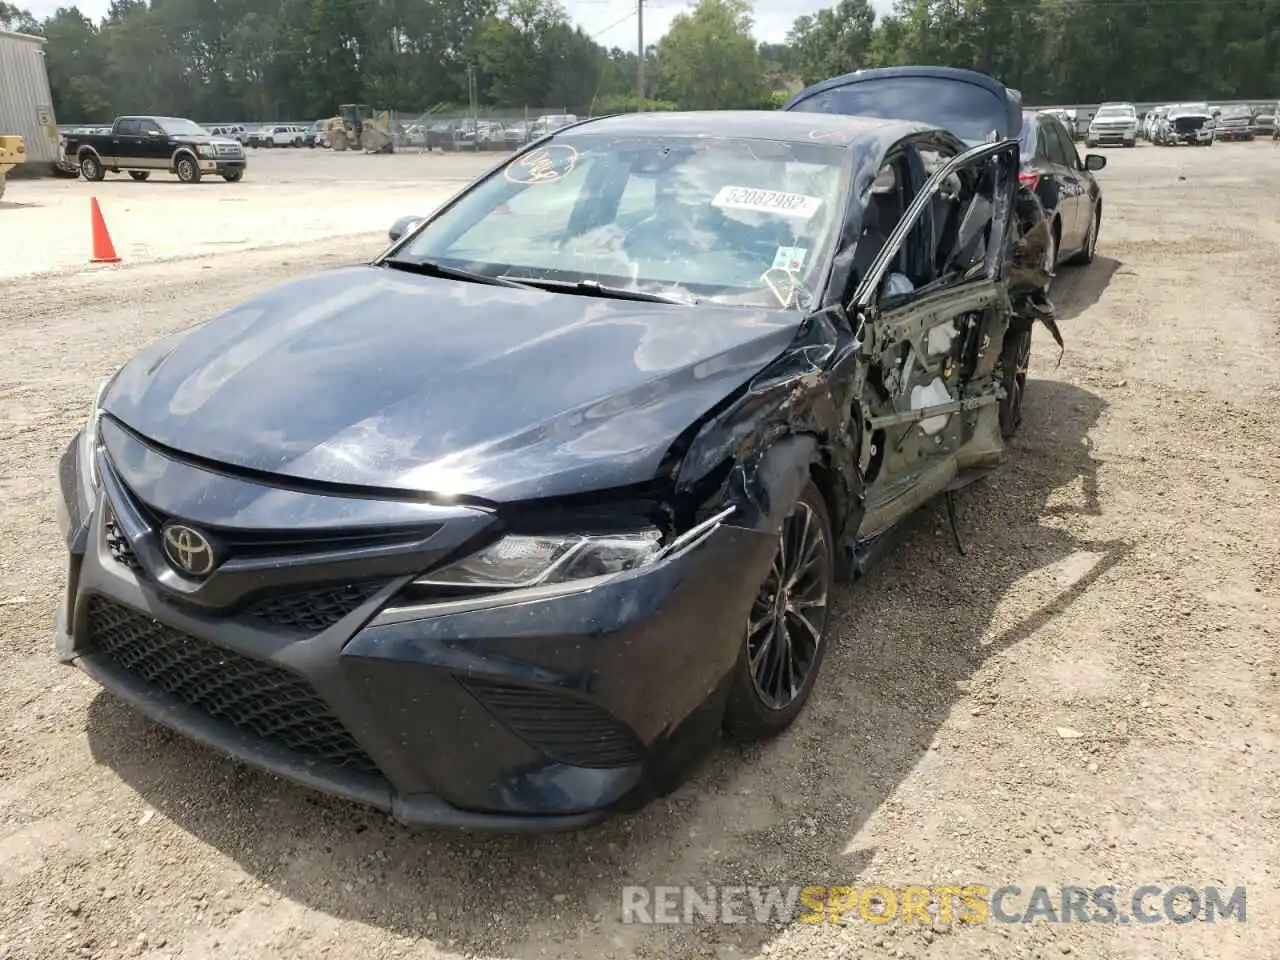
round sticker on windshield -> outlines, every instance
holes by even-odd
[[[572,172],[575,168],[579,155],[576,149],[568,145],[551,143],[523,156],[504,167],[504,177],[510,182],[522,185],[535,185],[555,182]]]

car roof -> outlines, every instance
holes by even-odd
[[[561,131],[558,136],[571,135],[576,132],[624,133],[629,135],[716,136],[766,140],[795,141],[814,140],[847,145],[864,138],[882,140],[887,137],[895,140],[912,133],[940,129],[927,125],[909,121],[831,114],[801,113],[759,110],[755,111],[707,111],[628,113],[594,119]]]

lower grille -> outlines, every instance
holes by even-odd
[[[204,712],[275,745],[337,767],[377,775],[379,769],[304,679],[275,665],[230,651],[155,621],[145,615],[97,596],[89,599],[88,626],[90,644],[127,673]]]
[[[459,681],[499,720],[524,740],[552,760],[575,766],[598,768],[616,768],[638,763],[642,760],[641,748],[633,734],[613,716],[597,706],[567,694],[514,684],[469,678],[464,680]]]
[[[137,574],[142,574],[142,566],[134,553],[129,541],[119,526],[114,515],[108,511],[104,518],[104,531],[107,549],[112,559]]]
[[[381,589],[385,583],[380,581],[336,586],[276,596],[256,602],[245,610],[245,615],[287,629],[309,633],[317,633],[333,625],[366,601]]]

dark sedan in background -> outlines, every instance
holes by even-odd
[[[1101,226],[1103,208],[1101,190],[1093,173],[1106,167],[1107,158],[1099,154],[1088,154],[1081,160],[1069,132],[1056,115],[1050,113],[1026,111],[1020,143],[1022,165],[1021,182],[1035,193],[1050,220],[1053,240],[1052,263],[1092,263]]]

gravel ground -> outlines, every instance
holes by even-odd
[[[1026,420],[1006,467],[958,497],[968,556],[954,551],[941,511],[922,514],[904,544],[840,601],[833,643],[809,710],[786,736],[766,747],[721,750],[688,786],[639,815],[575,835],[525,839],[410,832],[371,812],[317,796],[224,760],[149,723],[52,658],[51,624],[64,570],[54,516],[56,455],[83,418],[96,383],[145,341],[204,317],[290,275],[367,256],[382,243],[374,233],[302,246],[0,285],[0,465],[0,957],[583,958],[1061,957],[1274,958],[1280,938],[1280,678],[1279,417],[1280,151],[1259,143],[1188,149],[1110,150],[1100,255],[1089,269],[1063,269],[1057,290],[1068,346],[1059,366],[1050,338],[1037,334]],[[1248,922],[1134,925],[803,924],[643,926],[619,922],[622,884],[1111,885],[1248,886]]]
[[[97,198],[117,254],[128,264],[215,254],[377,231],[385,232],[400,215],[427,213],[501,158],[495,154],[406,153],[383,156],[301,149],[250,149],[247,177],[234,185],[212,176],[195,185],[183,184],[171,175],[157,173],[146,183],[133,182],[126,174],[109,174],[103,182],[56,179],[13,179],[0,206],[0,279],[98,269],[89,265],[92,243],[89,199]]]

